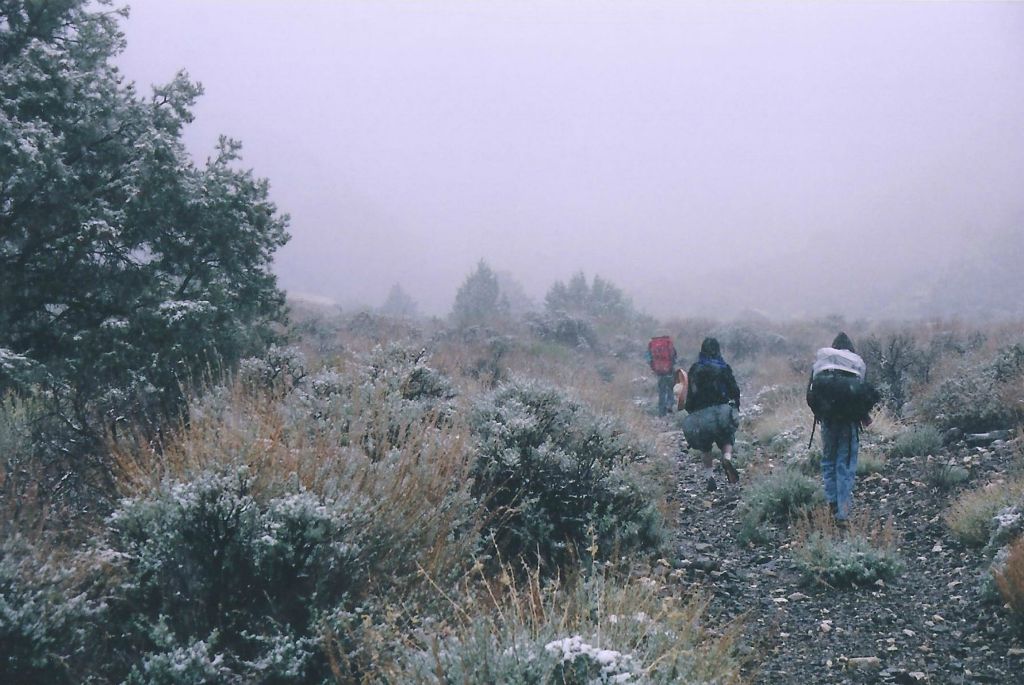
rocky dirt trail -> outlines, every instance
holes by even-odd
[[[739,648],[747,658],[747,674],[753,683],[1024,683],[1024,634],[1011,626],[1003,607],[984,603],[979,595],[979,578],[986,565],[980,552],[963,547],[948,531],[941,516],[958,490],[942,492],[924,482],[924,458],[891,460],[882,473],[858,479],[854,507],[877,521],[891,517],[899,536],[899,553],[906,567],[896,579],[865,588],[843,589],[824,588],[803,583],[789,552],[793,531],[779,529],[775,542],[760,546],[741,546],[737,541],[740,501],[746,477],[736,486],[727,486],[719,473],[719,491],[706,493],[696,453],[686,453],[681,433],[663,432],[659,442],[675,445],[679,466],[677,488],[680,536],[675,545],[674,576],[701,586],[711,594],[709,613],[718,620],[740,622]],[[1005,472],[1012,460],[1019,460],[1018,448],[1011,443],[989,449],[959,447],[954,456],[969,468],[972,478],[961,487],[982,483]]]

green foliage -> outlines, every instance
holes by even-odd
[[[937,454],[943,448],[942,437],[939,431],[933,426],[925,424],[913,427],[901,433],[894,441],[889,450],[890,456],[897,459]]]
[[[96,608],[82,596],[66,592],[66,575],[34,558],[31,548],[19,538],[11,537],[0,543],[0,643],[3,647],[0,657],[0,683],[66,683],[79,682],[73,670],[74,662],[80,655],[84,642],[83,632]]]
[[[124,43],[117,24],[120,12],[80,0],[55,3],[9,2],[5,5],[0,67],[0,243],[0,346],[39,363],[48,372],[48,388],[63,399],[54,408],[78,424],[78,429],[102,432],[96,418],[111,422],[129,416],[141,421],[180,407],[182,383],[203,377],[209,367],[229,364],[259,348],[272,334],[271,324],[282,315],[283,300],[270,269],[273,252],[287,240],[286,221],[268,199],[268,183],[237,167],[239,144],[223,138],[205,166],[195,166],[180,137],[201,89],[182,73],[147,97],[140,97],[113,64]]]
[[[797,515],[805,512],[823,501],[821,487],[817,480],[805,475],[795,468],[784,468],[775,471],[760,480],[756,480],[745,491],[740,505],[741,517],[741,526],[738,537],[741,542],[764,542],[768,536],[762,525],[767,522],[785,523],[793,520]]]
[[[834,587],[864,586],[873,584],[878,580],[888,580],[896,576],[904,566],[890,544],[874,544],[869,536],[853,533],[837,538],[820,531],[813,531],[795,547],[794,555],[797,566],[806,582],[828,585]]]
[[[508,313],[509,307],[507,300],[502,298],[499,282],[495,273],[482,259],[478,264],[476,270],[469,275],[457,291],[451,315],[454,324],[461,328],[477,325],[491,324]]]
[[[661,524],[651,488],[642,484],[631,470],[647,458],[645,451],[615,420],[595,414],[552,387],[533,382],[505,384],[476,407],[470,422],[477,442],[477,459],[473,473],[473,492],[491,513],[487,534],[492,537],[500,556],[506,560],[522,556],[553,571],[589,548],[591,554],[603,559],[628,550],[655,550],[661,542]]]

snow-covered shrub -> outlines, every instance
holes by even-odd
[[[597,415],[552,387],[535,382],[507,383],[476,405],[471,420],[478,453],[473,471],[473,493],[491,513],[486,531],[504,560],[524,556],[547,565],[559,566],[589,549],[600,558],[631,549],[653,550],[661,543],[660,519],[652,489],[641,483],[632,467],[647,458],[646,451],[631,434],[611,418]]]
[[[238,375],[241,382],[256,388],[281,396],[285,395],[297,386],[307,374],[307,361],[301,351],[296,347],[271,345],[261,356],[245,358],[239,362]]]
[[[549,312],[532,314],[527,319],[527,325],[534,336],[543,340],[574,348],[579,347],[591,350],[597,346],[597,335],[591,323],[586,319],[561,311]]]
[[[340,445],[359,444],[375,459],[381,459],[391,450],[447,424],[454,414],[456,391],[448,378],[430,366],[426,349],[415,350],[396,344],[376,347],[362,366],[356,366],[344,374],[332,369],[324,369],[305,377],[296,389],[284,399],[281,410],[288,431],[304,433],[309,437]]]
[[[79,594],[66,593],[68,574],[37,560],[29,546],[22,539],[11,537],[0,543],[0,654],[0,683],[66,683],[79,682],[74,666],[80,661],[90,618],[99,609]]]
[[[1012,426],[1021,416],[1021,407],[1007,403],[1003,390],[1018,383],[1024,375],[1024,344],[1020,343],[1001,349],[993,360],[967,366],[936,385],[921,400],[921,413],[942,429],[956,427],[968,432],[980,432]]]
[[[376,545],[373,538],[379,531],[371,520],[372,505],[357,495],[326,500],[298,490],[263,502],[253,494],[251,478],[244,468],[236,473],[206,473],[189,483],[170,483],[154,494],[125,501],[110,517],[106,546],[96,553],[115,561],[116,584],[111,593],[111,634],[123,634],[117,650],[138,682],[193,682],[165,680],[179,665],[200,674],[225,667],[246,681],[273,673],[277,682],[302,682],[327,668],[315,647],[319,633],[319,616],[368,593],[373,570],[391,551],[387,545]],[[148,654],[141,664],[132,662],[132,654]]]
[[[133,667],[126,681],[126,685],[204,685],[214,683],[239,682],[239,678],[225,664],[224,654],[215,652],[218,634],[214,633],[205,639],[192,639],[179,643],[173,634],[165,629],[161,631],[160,650],[144,654],[141,664]]]
[[[785,336],[747,324],[736,323],[719,326],[709,334],[718,339],[727,358],[736,361],[755,358],[767,354],[781,354],[786,352],[788,343]]]

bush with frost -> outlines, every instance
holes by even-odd
[[[589,549],[592,556],[605,557],[629,550],[655,550],[662,541],[661,524],[655,490],[639,476],[639,467],[648,457],[647,451],[625,428],[609,417],[596,414],[558,389],[536,382],[515,382],[504,385],[480,402],[474,410],[470,421],[476,442],[476,460],[473,472],[473,492],[490,513],[486,533],[503,559],[522,557],[556,568]]]

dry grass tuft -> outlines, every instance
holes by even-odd
[[[1002,570],[993,572],[996,585],[1001,595],[1008,605],[1015,616],[1020,620],[1024,620],[1024,537],[1017,539],[1010,547],[1008,556],[1005,565]]]
[[[992,519],[1001,510],[1019,501],[1024,494],[1024,477],[1011,480],[992,483],[962,493],[953,503],[944,515],[944,520],[952,532],[963,544],[974,547],[982,547],[988,543],[992,530]]]
[[[827,509],[819,507],[797,524],[795,541],[792,547],[795,561],[806,582],[833,587],[866,586],[881,580],[891,579],[902,570],[903,565],[896,553],[898,546],[898,536],[891,519],[883,521],[872,521],[865,512],[855,516],[849,522],[845,530],[838,529]]]
[[[739,627],[733,625],[713,632],[705,622],[706,598],[680,592],[678,583],[664,584],[651,578],[622,575],[606,570],[590,577],[577,577],[546,582],[536,570],[525,574],[508,568],[495,579],[478,576],[465,579],[460,596],[451,598],[451,617],[427,633],[412,637],[406,650],[386,667],[388,682],[433,683],[462,682],[611,682],[614,675],[651,683],[699,682],[742,683],[734,644]],[[591,656],[598,650],[602,650],[601,660]]]

